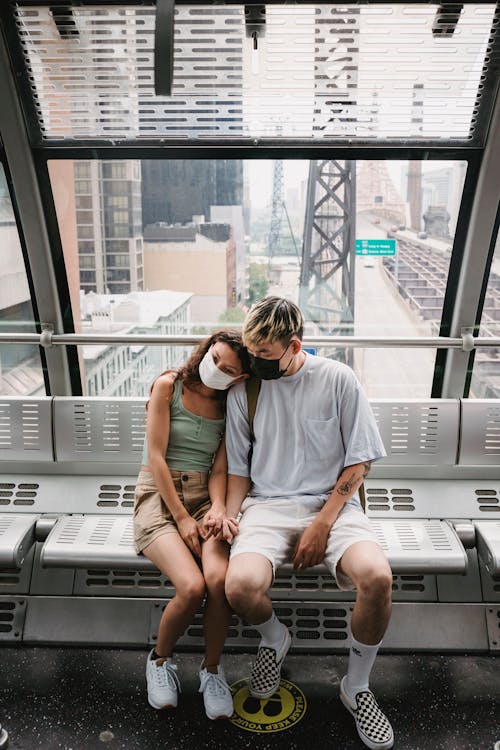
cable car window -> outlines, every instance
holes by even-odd
[[[20,241],[3,165],[0,164],[0,243],[2,260],[0,275],[0,331],[7,334],[18,333],[24,334],[36,332],[30,292]],[[22,343],[12,344],[0,344],[0,394],[11,396],[34,396],[45,395],[45,386],[38,345]]]
[[[175,59],[171,98],[154,96],[154,40],[155,2],[109,4],[105,6],[18,4],[14,12],[28,76],[26,85],[35,105],[39,141],[47,144],[59,140],[144,140],[167,137],[171,140],[268,137],[383,141],[388,139],[450,141],[473,144],[482,142],[486,119],[477,116],[483,92],[486,61],[490,52],[495,3],[482,3],[460,6],[424,3],[370,4],[277,3],[266,6],[265,17],[255,39],[245,20],[245,5],[179,4],[175,11]],[[113,165],[111,179],[124,179],[121,164]]]
[[[471,381],[470,396],[480,398],[500,398],[500,349],[498,348],[478,349],[475,354],[474,364]],[[479,333],[479,337],[500,337],[500,233],[497,232],[496,243],[484,303]]]
[[[73,293],[73,312],[80,332],[203,334],[216,327],[242,324],[247,307],[266,294],[284,295],[298,302],[306,315],[308,336],[438,336],[453,241],[467,165],[457,161],[235,160],[176,160],[50,161],[50,175],[59,216],[62,199],[76,229],[63,234],[64,255]],[[352,364],[371,397],[429,397],[435,358],[434,350],[354,349],[339,346],[320,352]],[[146,395],[155,373],[179,363],[186,354],[182,347],[143,347],[84,347],[85,376],[90,394],[105,395]],[[106,371],[121,351],[127,358],[123,384],[116,376],[119,366],[103,381],[94,372]],[[82,188],[80,174],[88,177]],[[90,200],[80,209],[82,197]]]

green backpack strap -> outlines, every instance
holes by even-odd
[[[248,409],[249,430],[251,443],[253,444],[255,437],[253,426],[257,403],[261,385],[261,380],[253,375],[245,381],[246,385],[246,389]]]

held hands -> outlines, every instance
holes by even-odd
[[[307,528],[306,528],[298,540],[295,547],[293,559],[293,566],[295,570],[309,567],[323,562],[330,529],[328,524],[314,522]]]
[[[229,544],[238,532],[238,523],[235,518],[226,516],[224,510],[216,507],[212,506],[205,516],[203,522],[204,538],[206,539],[212,536],[217,540],[225,539]]]

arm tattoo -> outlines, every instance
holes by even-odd
[[[336,487],[339,494],[344,496],[353,494],[357,488],[367,476],[371,467],[371,462],[365,462],[361,465],[362,471],[362,477],[357,476],[356,472],[351,474],[348,478],[345,479]]]
[[[351,494],[354,490],[355,486],[357,483],[356,475],[351,473],[351,476],[343,481],[338,485],[337,490],[341,495],[347,495]]]

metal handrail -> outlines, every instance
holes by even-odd
[[[460,337],[391,337],[369,336],[310,336],[303,339],[303,346],[344,346],[358,348],[453,348],[469,350],[476,348],[500,348],[500,337],[473,337],[470,333]],[[0,344],[15,344],[26,343],[39,345],[45,347],[64,345],[140,344],[157,345],[195,345],[204,340],[208,334],[192,335],[97,334],[56,334],[47,329],[40,334],[32,334],[10,333],[0,334]]]

